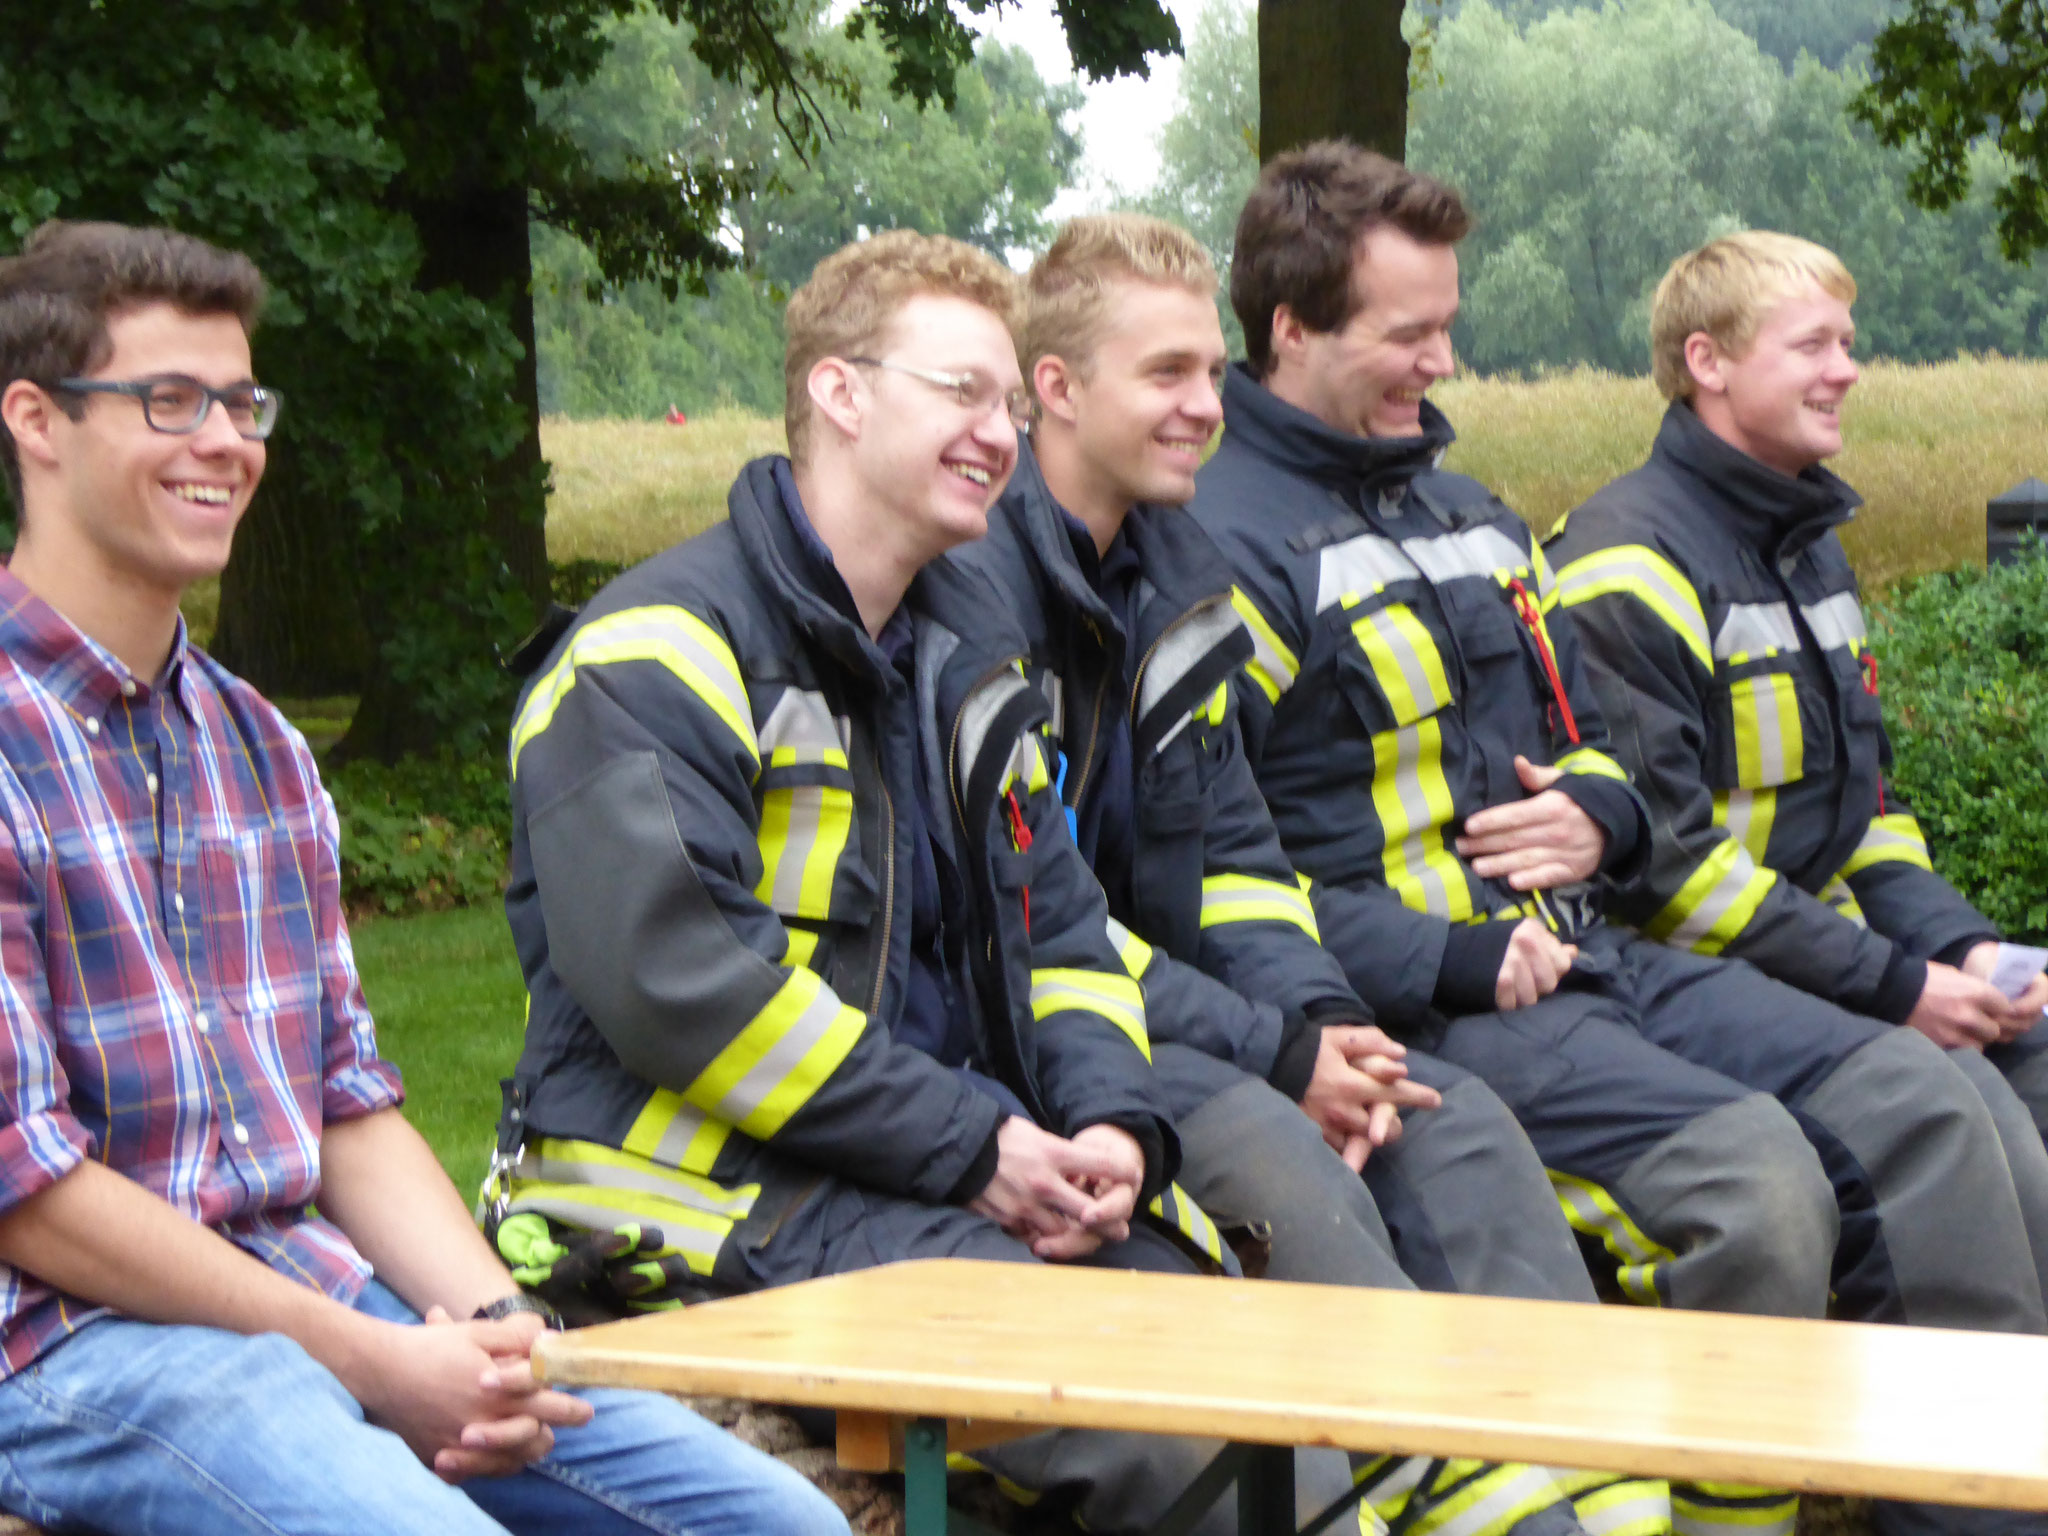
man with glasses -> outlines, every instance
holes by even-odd
[[[788,304],[785,379],[790,455],[751,462],[731,489],[728,520],[613,581],[541,657],[512,724],[513,872],[506,906],[531,997],[525,1047],[509,1086],[490,1197],[500,1246],[531,1272],[559,1249],[572,1269],[613,1232],[639,1239],[597,1286],[618,1306],[657,1307],[919,1257],[1070,1261],[1186,1274],[1196,1261],[1138,1214],[1156,1199],[1212,1240],[1207,1222],[1171,1196],[1180,1147],[1149,1058],[1143,996],[1110,943],[1105,899],[1070,840],[1037,728],[1045,715],[999,593],[937,556],[986,532],[989,509],[1013,471],[1027,405],[1012,337],[1018,282],[999,262],[954,240],[892,231],[829,256]],[[1204,1458],[1191,1442],[1061,1430],[978,1453],[1012,1485],[1072,1503],[1090,1531],[1144,1529],[1184,1490]],[[1229,1529],[1226,1508],[1201,1529]]]
[[[264,290],[248,260],[165,230],[51,223],[0,268],[0,453],[18,514],[18,539],[0,589],[0,1506],[52,1527],[123,1533],[396,1533],[846,1531],[835,1509],[795,1474],[654,1394],[541,1391],[527,1365],[544,1320],[481,1237],[430,1150],[399,1114],[399,1074],[379,1056],[340,914],[336,820],[304,741],[270,704],[187,642],[177,602],[190,582],[219,573],[262,474],[279,398],[253,382],[249,336]]]

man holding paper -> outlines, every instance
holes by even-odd
[[[1932,869],[1920,827],[1887,778],[1890,755],[1858,586],[1835,530],[1854,516],[1861,498],[1821,463],[1841,449],[1841,406],[1856,380],[1853,279],[1831,251],[1784,234],[1745,232],[1717,239],[1677,260],[1654,294],[1651,319],[1653,375],[1670,404],[1646,464],[1598,492],[1555,533],[1549,548],[1618,752],[1652,810],[1653,848],[1647,872],[1628,895],[1628,916],[1652,936],[1698,952],[1746,960],[1767,974],[1871,1019],[1912,1026],[1946,1049],[1982,1089],[2011,1156],[2030,1155],[2028,1128],[2048,1130],[2048,1030],[2038,1030],[2048,999],[2040,952],[2002,943],[1996,927]],[[2041,1214],[2026,1211],[2040,1252]]]

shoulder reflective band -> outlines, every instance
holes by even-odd
[[[683,1092],[685,1098],[760,1141],[774,1136],[809,1099],[848,1055],[865,1026],[865,1015],[843,1004],[816,974],[797,968],[762,1010],[730,1041]]]
[[[1646,546],[1628,545],[1597,551],[1567,565],[1557,578],[1567,608],[1606,595],[1629,596],[1644,604],[1684,643],[1708,674],[1715,670],[1706,621],[1694,588],[1669,560]]]
[[[1419,578],[1420,570],[1394,541],[1375,534],[1364,534],[1325,548],[1319,555],[1317,613],[1346,601],[1372,596],[1394,582]]]
[[[1247,665],[1248,673],[1270,702],[1274,702],[1293,685],[1299,671],[1299,660],[1241,588],[1233,588],[1232,605],[1252,636],[1255,656]]]
[[[520,707],[511,730],[510,757],[514,777],[524,747],[545,731],[584,667],[649,661],[666,669],[721,720],[756,766],[760,756],[744,683],[734,654],[719,633],[695,615],[677,606],[654,606],[620,611],[579,627],[558,662],[534,684]]]
[[[1312,904],[1298,884],[1239,874],[1216,874],[1203,877],[1200,926],[1203,930],[1229,923],[1269,921],[1289,923],[1319,943],[1320,939]]]
[[[791,687],[785,689],[758,732],[758,750],[770,766],[823,763],[844,767],[848,765],[847,749],[850,736],[850,722],[844,717],[834,715],[822,693]]]
[[[1790,673],[1768,672],[1738,678],[1729,686],[1738,788],[1764,788],[1787,784],[1804,775],[1804,747],[1795,680]]]
[[[1484,524],[1429,538],[1412,538],[1401,541],[1400,550],[1434,585],[1464,577],[1493,578],[1497,573],[1534,572],[1529,552],[1499,527]]]
[[[1705,955],[1718,955],[1747,927],[1777,877],[1757,866],[1747,850],[1731,838],[1724,838],[1700,861],[1674,898],[1645,927],[1650,936]]]
[[[1802,647],[1788,604],[1784,601],[1765,604],[1730,604],[1714,637],[1713,652],[1718,660],[1739,660],[1754,656],[1795,652]]]
[[[1842,878],[1847,879],[1879,863],[1902,862],[1924,870],[1932,868],[1924,838],[1913,815],[1905,813],[1894,813],[1874,818],[1854,851],[1840,872]]]
[[[1149,1062],[1151,1055],[1141,990],[1136,980],[1129,976],[1078,968],[1036,968],[1032,970],[1031,1003],[1034,1018],[1041,1021],[1054,1014],[1070,1010],[1096,1013],[1125,1035]]]
[[[1714,797],[1713,822],[1743,846],[1759,864],[1767,862],[1767,850],[1775,816],[1777,791],[1772,787],[1752,790],[1739,789],[1715,791]]]

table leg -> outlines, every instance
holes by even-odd
[[[1248,1454],[1237,1479],[1240,1536],[1291,1536],[1295,1529],[1296,1507],[1293,1447],[1284,1446],[1248,1446]]]
[[[905,1504],[905,1536],[947,1536],[948,1520],[947,1491],[947,1422],[942,1418],[917,1418],[905,1425],[904,1442]]]

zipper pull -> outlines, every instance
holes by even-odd
[[[1580,734],[1566,693],[1538,601],[1527,589],[1519,578],[1511,576],[1506,581],[1516,611],[1537,645],[1558,712],[1562,719],[1568,739],[1575,747],[1581,743]]]

